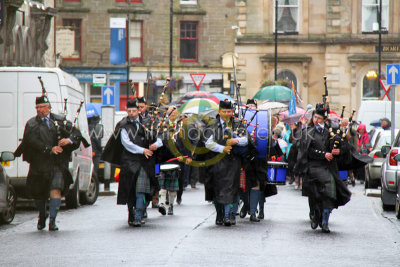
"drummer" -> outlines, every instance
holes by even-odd
[[[181,180],[183,179],[183,175],[182,175],[184,164],[190,164],[192,160],[190,151],[184,146],[182,140],[184,137],[184,126],[187,122],[187,115],[181,115],[180,117],[178,110],[174,107],[170,107],[168,111],[168,120],[167,124],[168,126],[167,134],[163,138],[163,147],[168,149],[168,151],[163,151],[164,154],[168,154],[169,156],[168,164],[161,164],[161,174],[159,180],[160,189],[159,194],[160,197],[158,211],[163,215],[173,215],[173,206],[177,193],[180,188]],[[167,193],[168,195],[168,212],[166,207],[167,205]]]

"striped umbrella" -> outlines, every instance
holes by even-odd
[[[200,99],[193,99],[189,100],[178,109],[179,113],[190,114],[199,114],[209,110],[213,110],[218,111],[219,105],[217,104],[213,101],[209,99],[206,99],[202,98]]]

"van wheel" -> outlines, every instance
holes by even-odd
[[[7,200],[7,208],[4,212],[0,214],[0,221],[1,223],[10,224],[13,220],[15,216],[16,210],[17,196],[15,191],[12,185],[9,185],[8,187]]]
[[[97,175],[94,171],[93,173],[90,182],[88,190],[85,192],[80,192],[80,204],[85,205],[91,205],[95,203],[98,197],[99,191],[99,183]]]
[[[395,214],[398,220],[399,218],[400,220],[400,184],[397,189],[396,195],[395,208]]]
[[[396,208],[392,205],[385,204],[383,201],[384,197],[382,197],[386,194],[384,193],[387,192],[383,187],[382,185],[381,189],[381,193],[382,209],[385,211],[393,211],[394,208]]]
[[[79,207],[79,170],[78,173],[76,177],[76,180],[73,187],[68,193],[65,197],[65,199],[66,207],[69,209],[75,209]]]

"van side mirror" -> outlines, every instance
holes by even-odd
[[[385,145],[381,147],[381,151],[384,156],[386,156],[389,152],[391,148],[391,146],[387,145]]]
[[[382,158],[385,158],[385,156],[381,151],[377,151],[376,153],[375,151],[375,156]]]
[[[1,157],[0,155],[1,162],[6,162],[15,160],[15,156],[14,156],[13,152],[5,151],[6,152],[1,152]]]
[[[95,137],[100,139],[103,138],[104,134],[104,126],[101,124],[97,124],[95,127],[94,131],[95,135]]]
[[[393,159],[394,159],[394,160],[399,162],[400,160],[400,154],[396,154],[398,155],[395,155]]]

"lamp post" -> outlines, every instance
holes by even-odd
[[[129,41],[130,32],[129,34],[130,24],[130,1],[126,1],[128,2],[127,15],[126,35],[127,40],[126,45],[127,43],[127,60],[126,75],[127,73],[126,81],[127,85],[126,94],[126,101],[128,101],[129,97],[130,84],[129,77],[130,60],[129,53]]]
[[[169,47],[169,73],[170,79],[172,79],[173,71],[173,64],[172,66],[173,60],[173,7],[174,1],[172,0],[170,0],[170,29],[169,36],[170,34]],[[170,89],[169,91],[169,96],[171,102],[172,100],[172,93]]]
[[[381,77],[381,59],[382,41],[382,32],[381,34],[382,26],[382,0],[379,0],[378,17],[378,37],[379,35],[378,42],[378,84],[379,94],[381,91],[381,86],[379,80]]]

